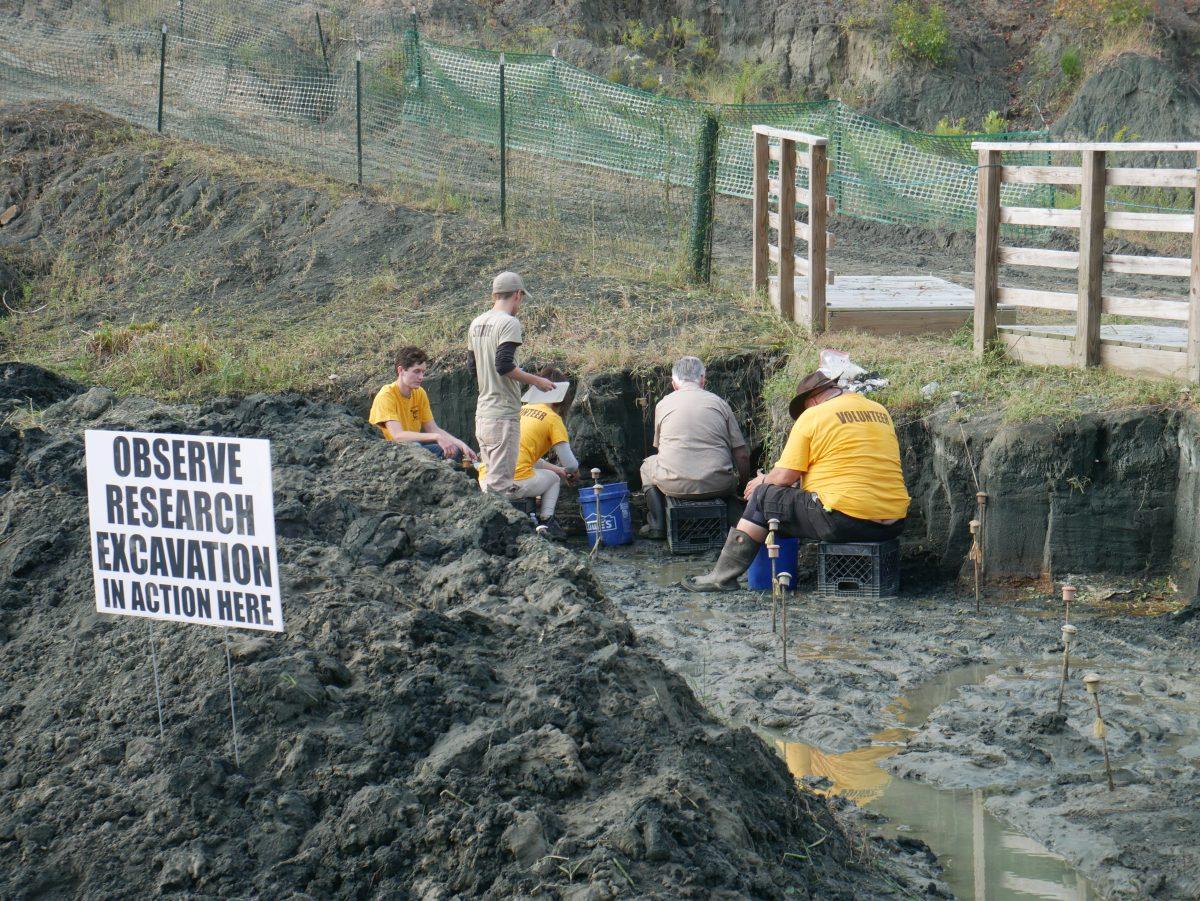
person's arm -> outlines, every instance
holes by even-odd
[[[744,483],[748,481],[751,477],[751,463],[749,454],[745,444],[732,448],[732,457],[736,470],[738,474],[739,482]]]
[[[554,387],[554,383],[550,380],[534,374],[526,372],[516,365],[514,357],[516,350],[519,346],[519,342],[503,342],[497,348],[495,367],[497,372],[501,375],[523,384],[538,388],[543,391],[551,391]]]
[[[400,422],[396,420],[387,420],[384,425],[388,432],[390,440],[398,442],[412,442],[429,443],[437,440],[437,436],[425,432],[405,430]]]
[[[744,491],[744,498],[748,500],[755,489],[763,484],[791,487],[803,479],[803,472],[782,467],[777,465],[769,473],[761,474],[748,482]]]
[[[455,450],[460,451],[467,460],[475,461],[477,454],[465,443],[437,425],[436,421],[430,420],[422,425],[423,432],[427,435],[433,435],[444,454],[451,454]]]
[[[467,350],[466,355],[466,362],[468,370],[472,377],[477,379],[478,376],[476,358],[473,350]]]

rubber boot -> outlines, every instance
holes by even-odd
[[[749,568],[758,553],[761,543],[756,541],[747,534],[735,528],[731,528],[729,532],[724,546],[712,571],[705,575],[686,578],[678,584],[686,590],[694,592],[713,592],[737,590],[739,577]]]
[[[639,536],[646,539],[661,540],[665,539],[665,499],[662,493],[653,485],[645,489],[644,494],[646,505],[646,523],[639,531]]]

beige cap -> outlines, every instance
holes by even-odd
[[[504,271],[495,276],[492,285],[492,295],[507,294],[520,290],[524,292],[527,297],[531,296],[526,288],[521,276],[515,272],[509,271]]]

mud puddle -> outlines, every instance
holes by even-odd
[[[772,632],[769,596],[755,591],[693,596],[671,585],[682,575],[707,570],[716,554],[672,559],[661,549],[639,545],[605,550],[595,564],[596,575],[607,594],[620,604],[643,642],[686,679],[698,699],[726,721],[745,724],[767,738],[808,785],[859,801],[845,816],[872,831],[923,839],[938,853],[947,880],[961,897],[1200,897],[1200,811],[1191,800],[1200,794],[1200,627],[1190,620],[1080,611],[1071,677],[1061,714],[1056,712],[1062,615],[1039,598],[990,598],[976,614],[973,599],[948,590],[910,591],[890,600],[821,598],[801,588],[790,600],[788,668],[782,667],[780,637]],[[1079,680],[1086,671],[1099,672],[1116,792],[1108,792],[1090,701]]]
[[[905,726],[887,728],[873,735],[872,744],[836,755],[768,730],[758,730],[786,762],[795,778],[820,793],[849,798],[876,816],[887,820],[874,828],[887,837],[910,837],[922,840],[934,851],[943,870],[941,877],[958,897],[980,899],[1083,899],[1100,897],[1094,886],[1060,856],[1001,821],[985,809],[986,789],[941,789],[930,784],[894,776],[880,765],[898,752],[934,709],[953,699],[964,686],[981,683],[1000,668],[1000,664],[978,664],[952,670],[897,699],[890,709]]]

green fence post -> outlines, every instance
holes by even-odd
[[[410,13],[411,29],[413,37],[413,53],[418,90],[422,85],[422,75],[417,10],[415,5],[410,6]]]
[[[502,229],[506,228],[506,174],[507,164],[506,141],[506,100],[505,77],[505,56],[502,52],[499,57],[499,149],[500,163],[499,186],[500,222]]]
[[[184,0],[178,0],[178,32],[180,37],[184,37]]]
[[[361,51],[357,51],[355,64],[356,88],[356,144],[357,166],[357,182],[361,187],[363,178],[362,126],[362,90],[361,69],[362,55]]]
[[[330,78],[330,70],[325,39],[319,13],[319,9],[315,13],[316,25],[321,52],[323,59],[326,78]]]
[[[693,213],[689,252],[689,268],[692,279],[698,283],[708,283],[711,279],[711,249],[713,233],[719,124],[715,114],[706,111],[701,125],[697,153],[697,161],[694,182]]]
[[[157,130],[160,134],[163,129],[164,88],[165,74],[165,58],[167,38],[167,27],[164,23],[161,27],[160,64],[157,103]]]

